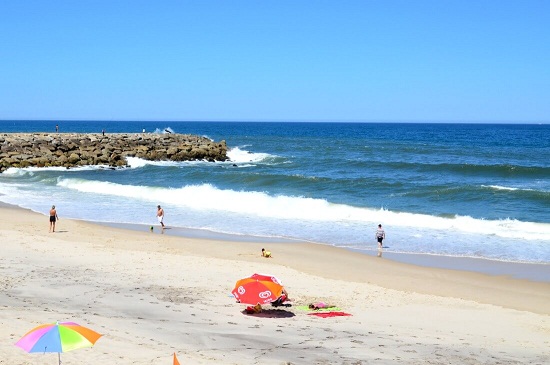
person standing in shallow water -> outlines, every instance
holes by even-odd
[[[375,234],[378,244],[378,248],[380,248],[380,250],[383,246],[383,241],[385,238],[385,232],[383,229],[381,224],[379,224]]]
[[[165,226],[163,222],[164,215],[164,211],[159,204],[157,207],[157,217],[158,221],[161,225],[163,232],[165,227]]]
[[[49,219],[50,223],[50,227],[49,232],[55,232],[55,225],[57,220],[59,219],[55,208],[55,205],[52,205],[52,208],[50,209],[49,214],[50,218]]]

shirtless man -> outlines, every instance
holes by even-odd
[[[162,230],[164,230],[165,224],[164,226],[163,220],[164,216],[164,212],[160,205],[158,205],[157,208],[157,217],[158,221],[161,225],[162,226]]]
[[[55,232],[55,228],[56,220],[59,220],[55,207],[55,205],[52,205],[52,208],[50,209],[49,214],[50,218],[49,219],[50,223],[50,227],[49,232]]]

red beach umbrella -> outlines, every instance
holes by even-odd
[[[271,275],[254,273],[256,274],[251,275],[250,278],[256,279],[264,281],[271,281],[278,284],[283,285],[281,281],[276,277]]]
[[[274,301],[281,296],[283,290],[283,286],[277,282],[275,282],[270,278],[267,280],[261,280],[257,278],[249,277],[237,281],[233,290],[232,293],[237,300],[241,303],[254,305],[259,304],[267,304]]]

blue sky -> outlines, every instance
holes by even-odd
[[[507,0],[371,1],[135,1],[100,0],[42,1],[2,0],[0,6],[0,119],[189,120],[414,121],[550,122],[550,1]]]

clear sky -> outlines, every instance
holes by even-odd
[[[401,121],[550,122],[550,0],[457,0],[299,1],[228,0],[212,1],[66,0],[1,0],[0,5],[0,119],[190,120]]]

